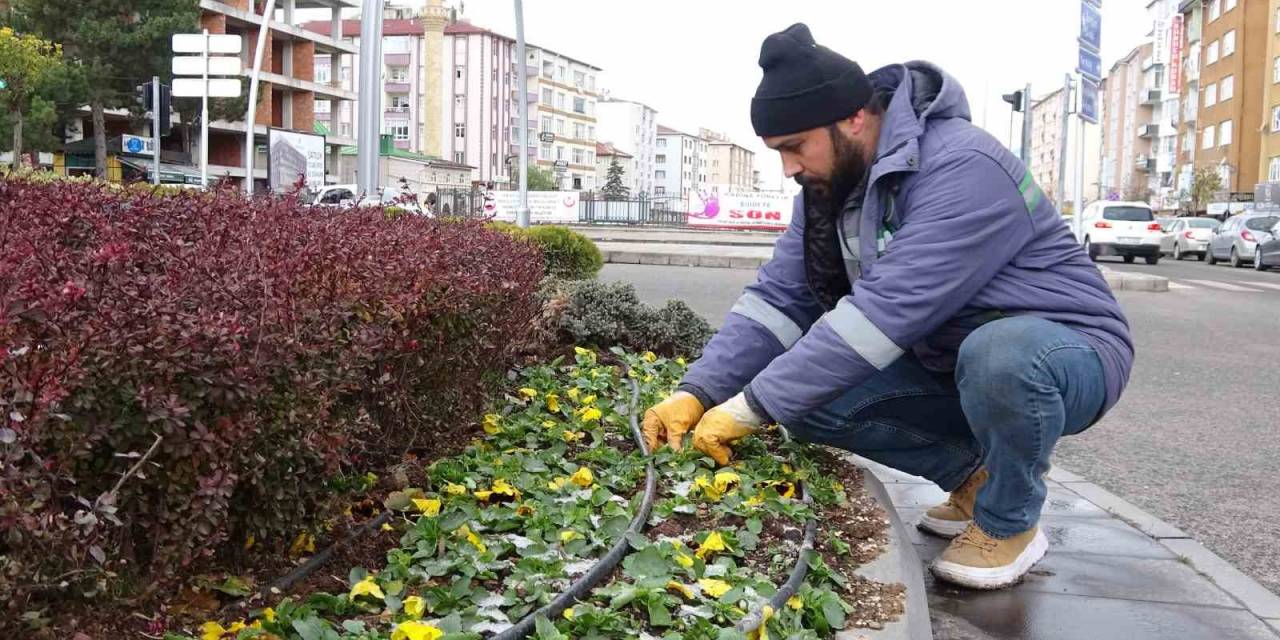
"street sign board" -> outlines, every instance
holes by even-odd
[[[208,75],[215,76],[224,76],[239,75],[242,70],[242,65],[239,57],[223,56],[213,56],[208,58]],[[204,57],[198,56],[177,56],[172,59],[172,71],[175,76],[204,76]]]
[[[1076,70],[1082,75],[1095,82],[1100,81],[1102,76],[1102,62],[1099,54],[1080,46],[1078,53],[1078,65]]]
[[[154,145],[152,139],[140,136],[126,134],[122,136],[122,151],[130,154],[154,156]]]
[[[554,168],[558,170],[564,170],[568,168],[569,163],[565,160],[558,160],[554,162]]]
[[[555,141],[555,135],[550,132],[543,132],[539,134],[539,138],[540,142],[547,143],[551,143]]]
[[[210,34],[208,38],[209,47],[208,52],[218,54],[240,54],[242,49],[242,39],[240,35]],[[174,34],[171,40],[172,48],[175,53],[200,53],[204,52],[205,34]]]
[[[1081,45],[1095,51],[1100,51],[1101,39],[1101,9],[1089,0],[1081,0],[1079,41]]]
[[[1081,95],[1080,116],[1082,120],[1094,124],[1098,124],[1098,84],[1086,77],[1081,79]]]
[[[208,96],[212,98],[239,97],[241,93],[241,80],[234,78],[212,78],[208,81]],[[204,81],[200,78],[174,78],[173,83],[173,97],[201,97],[204,93]]]

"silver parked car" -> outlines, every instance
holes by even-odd
[[[1265,271],[1272,267],[1280,268],[1280,220],[1270,229],[1270,239],[1259,241],[1255,254],[1254,263],[1255,269],[1259,271]]]
[[[1161,246],[1162,252],[1171,254],[1175,260],[1182,260],[1185,255],[1197,256],[1202,262],[1205,258],[1206,247],[1215,230],[1222,224],[1218,220],[1206,217],[1180,217],[1172,221],[1166,228],[1161,240]]]
[[[1243,266],[1245,262],[1253,262],[1258,242],[1272,239],[1270,231],[1280,219],[1280,214],[1270,213],[1244,213],[1228,219],[1216,230],[1209,243],[1207,260],[1211,265],[1221,260],[1227,260],[1234,267],[1238,268]]]

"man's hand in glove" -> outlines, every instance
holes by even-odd
[[[706,412],[698,423],[694,431],[693,444],[696,449],[711,457],[721,466],[726,466],[730,459],[732,452],[728,445],[756,431],[763,424],[763,419],[750,409],[743,393],[738,395]]]
[[[699,400],[693,395],[684,391],[677,391],[669,397],[645,412],[642,425],[642,431],[650,454],[663,444],[669,444],[673,450],[680,450],[684,435],[703,417],[704,408]]]

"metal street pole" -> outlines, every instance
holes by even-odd
[[[1021,158],[1029,170],[1031,161],[1032,120],[1031,116],[1032,104],[1031,84],[1029,82],[1024,89],[1023,108],[1023,125],[1021,145]]]
[[[516,23],[517,55],[519,62],[517,66],[517,75],[519,88],[518,109],[520,121],[519,126],[519,206],[516,217],[517,227],[526,228],[530,225],[530,211],[528,205],[528,136],[527,63],[525,45],[522,0],[514,0],[515,19]]]
[[[1084,117],[1084,80],[1083,76],[1080,80],[1079,103],[1077,110],[1077,138],[1076,151],[1077,156],[1075,195],[1075,211],[1074,220],[1077,237],[1083,237],[1082,214],[1084,207],[1084,186],[1086,159],[1087,152],[1085,148],[1085,129],[1088,124]]]
[[[1072,86],[1072,76],[1066,73],[1061,102],[1059,152],[1059,165],[1057,175],[1057,185],[1055,191],[1057,198],[1056,204],[1060,212],[1067,199],[1066,195],[1067,157],[1069,129]]]
[[[201,157],[200,167],[201,173],[201,184],[204,189],[208,189],[208,150],[209,130],[208,123],[209,117],[208,98],[209,44],[209,33],[208,29],[202,29],[203,41],[201,66],[202,70],[202,88],[201,135],[200,151]],[[250,102],[252,106],[252,97]]]
[[[246,119],[245,164],[246,168],[245,191],[247,196],[253,196],[255,185],[256,136],[255,138],[257,102],[259,80],[269,28],[269,24],[274,12],[275,0],[267,0],[262,16],[262,22],[258,35],[253,68],[250,75],[250,86]],[[206,159],[203,164],[207,167],[207,145],[202,143],[202,157]],[[205,60],[206,72],[206,97],[207,95],[207,65],[208,47],[206,42]],[[204,120],[207,123],[208,113],[206,107]],[[207,125],[206,125],[205,142],[207,143]]]
[[[383,88],[382,81],[382,56],[383,7],[382,2],[373,2],[366,0],[362,5],[359,62],[357,154],[357,183],[362,195],[377,194],[379,179],[378,154],[380,146],[381,105]]]
[[[152,83],[153,141],[154,157],[153,170],[154,168],[153,185],[160,185],[160,158],[161,136],[160,111],[161,97],[160,81],[158,76],[153,76]]]

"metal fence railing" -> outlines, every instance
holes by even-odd
[[[579,200],[579,223],[682,227],[687,225],[686,203],[682,198],[661,196],[646,198],[608,199],[598,194],[586,194]]]

